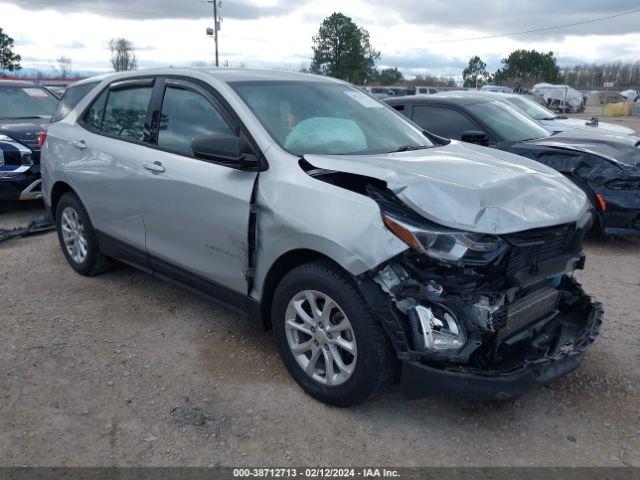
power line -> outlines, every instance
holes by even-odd
[[[517,32],[508,33],[477,37],[473,37],[461,39],[434,41],[428,42],[431,44],[438,44],[460,42],[472,41],[497,38],[504,37],[522,35],[532,33],[547,31],[581,25],[597,22],[623,16],[640,12],[639,8],[634,10],[584,21],[561,25],[549,27],[540,28]]]

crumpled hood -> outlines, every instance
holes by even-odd
[[[582,191],[558,172],[529,159],[498,150],[452,141],[449,145],[408,152],[371,155],[304,155],[306,161],[318,168],[362,175],[383,180],[402,201],[429,220],[445,226],[481,233],[504,234],[577,221],[589,207],[586,197]]]
[[[612,161],[634,166],[640,166],[640,137],[629,135],[603,134],[580,130],[568,130],[544,138],[522,142],[528,145],[535,145],[552,147],[576,150],[586,152]]]
[[[553,131],[561,132],[567,130],[584,130],[593,133],[600,133],[605,134],[610,133],[624,135],[634,135],[635,133],[633,129],[619,125],[611,124],[613,123],[600,122],[596,125],[588,125],[588,120],[573,118],[557,118],[553,120],[542,120],[541,123],[547,128]]]

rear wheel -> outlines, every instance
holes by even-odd
[[[286,367],[298,384],[308,393],[322,402],[339,406],[350,406],[361,402],[384,389],[393,377],[397,361],[385,333],[351,278],[327,260],[298,266],[284,277],[275,292],[272,313],[272,323],[277,344]]]
[[[61,197],[56,208],[56,223],[59,241],[63,252],[68,262],[74,270],[83,275],[91,276],[96,275],[108,269],[111,265],[111,261],[99,251],[96,235],[88,215],[84,207],[77,196],[73,192],[68,192]]]

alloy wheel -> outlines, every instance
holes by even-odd
[[[295,294],[288,304],[285,315],[285,331],[288,344],[293,356],[305,373],[319,383],[331,386],[337,386],[347,381],[353,373],[356,365],[357,355],[357,346],[353,328],[348,318],[337,303],[329,296],[321,292],[313,290],[305,290]]]
[[[86,232],[83,224],[77,211],[73,208],[69,206],[63,210],[61,218],[61,229],[64,245],[70,257],[78,264],[83,263],[87,256],[88,250]]]

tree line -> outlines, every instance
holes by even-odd
[[[597,89],[603,87],[604,82],[613,81],[616,89],[624,89],[624,87],[634,87],[637,89],[640,85],[640,61],[634,62],[616,62],[601,64],[575,66],[561,69],[561,73],[562,82],[583,89]]]
[[[613,82],[616,89],[640,86],[640,61],[632,62],[614,62],[602,64],[581,65],[561,68],[558,65],[553,52],[541,53],[534,50],[517,50],[501,61],[502,67],[492,74],[487,71],[486,64],[477,56],[472,57],[463,71],[463,81],[465,87],[479,87],[486,84],[493,84],[514,87],[531,88],[535,83],[543,82],[567,84],[579,89],[602,89],[605,82]]]

